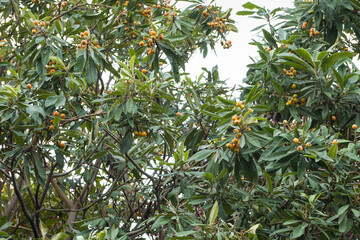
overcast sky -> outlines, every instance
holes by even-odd
[[[257,57],[257,52],[256,47],[249,45],[252,39],[256,38],[256,32],[251,32],[251,30],[260,25],[266,23],[262,21],[250,18],[246,16],[239,16],[235,13],[243,9],[242,5],[248,1],[246,0],[216,0],[216,5],[221,6],[225,9],[232,8],[232,17],[236,22],[235,26],[238,28],[239,32],[230,34],[228,39],[232,41],[233,46],[229,49],[224,49],[219,45],[216,51],[216,55],[209,51],[208,56],[204,59],[200,53],[194,55],[186,66],[186,72],[190,73],[192,78],[200,75],[202,71],[201,68],[206,66],[209,70],[215,65],[219,65],[219,73],[222,80],[228,79],[228,86],[234,86],[234,84],[241,84],[242,80],[245,76],[247,71],[246,66],[247,64],[252,63],[248,56]],[[265,6],[266,8],[271,10],[280,7],[292,7],[294,0],[249,0],[253,3],[262,7]]]

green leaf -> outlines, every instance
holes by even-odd
[[[171,218],[168,218],[164,216],[160,216],[154,223],[151,227],[151,229],[155,229],[159,227],[161,227],[165,225],[171,221]]]
[[[273,185],[270,175],[264,170],[263,172],[266,179],[266,186],[270,193],[272,193],[273,188],[272,184]]]
[[[244,16],[251,15],[255,13],[254,11],[250,11],[242,10],[244,11],[239,11],[235,14],[237,15]]]
[[[295,228],[290,237],[290,239],[294,239],[300,237],[304,234],[305,230],[308,225],[308,223],[303,222],[302,224]]]
[[[62,153],[57,150],[55,152],[55,156],[57,157],[55,157],[57,164],[57,168],[61,170],[64,166],[64,157]]]
[[[260,7],[250,2],[248,2],[244,4],[243,3],[242,7],[248,9],[252,10],[255,9],[260,9]]]
[[[176,51],[174,50],[172,46],[169,45],[164,42],[160,42],[159,40],[158,45],[165,54],[166,56],[169,60],[172,67],[173,75],[176,82],[179,82],[180,80],[180,76],[179,71],[180,65],[182,65],[181,57],[177,55]]]
[[[96,83],[98,75],[97,77],[97,73],[98,74],[96,65],[91,57],[89,55],[88,60],[88,62],[86,68],[85,79],[88,85],[89,86],[94,85],[92,84]]]
[[[274,80],[271,80],[272,84],[274,88],[275,92],[281,95],[285,94],[284,93],[283,89],[279,83]]]
[[[39,182],[41,186],[44,186],[45,180],[46,182],[46,174],[45,169],[43,164],[37,155],[37,153],[32,153],[35,164],[36,176],[37,181]]]
[[[279,56],[277,57],[287,59],[296,63],[302,66],[302,70],[307,71],[315,75],[316,73],[313,67],[302,59],[295,55],[296,54],[288,53],[282,53],[277,55]]]
[[[219,209],[218,202],[217,200],[216,200],[210,212],[208,220],[209,224],[213,224],[215,221],[217,217]]]
[[[197,231],[181,231],[183,232],[178,232],[174,235],[177,237],[183,237],[197,233]],[[187,237],[186,239],[188,239]]]
[[[133,144],[133,136],[131,132],[129,131],[125,136],[121,143],[120,148],[121,152],[123,153],[127,153],[131,148]]]
[[[190,162],[188,161],[193,161],[198,162],[203,160],[207,158],[213,153],[216,151],[214,150],[210,150],[206,149],[208,150],[203,150],[199,152],[198,152],[192,156],[186,161]]]
[[[309,52],[306,50],[302,48],[298,48],[300,49],[296,49],[295,52],[309,63],[314,67],[315,67],[315,64]]]
[[[338,151],[338,143],[334,144],[333,144],[328,151],[328,156],[333,159],[335,159],[337,155]]]
[[[272,35],[267,31],[264,29],[262,29],[265,39],[267,40],[270,46],[274,48],[278,48],[276,41]]]
[[[74,74],[77,73],[82,74],[83,70],[85,66],[86,61],[85,60],[85,56],[83,55],[79,55],[81,56],[78,56],[74,66]]]
[[[324,70],[322,71],[326,71],[331,67],[340,59],[348,57],[348,58],[352,58],[354,55],[353,53],[347,52],[339,52],[331,55],[326,58],[324,58],[320,64],[320,67]]]
[[[245,105],[248,103],[255,93],[257,91],[258,83],[256,83],[248,94],[245,101]]]
[[[216,177],[216,181],[218,181],[225,176],[228,172],[229,171],[225,168],[223,168],[219,175]]]
[[[207,172],[203,175],[210,181],[211,185],[213,182],[213,174],[209,172]]]

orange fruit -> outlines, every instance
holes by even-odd
[[[147,137],[147,134],[144,130],[141,134],[141,136],[145,137],[146,135]]]
[[[49,130],[54,130],[55,128],[54,124],[53,126],[52,124],[50,127],[49,125]]]
[[[65,143],[59,141],[59,143],[58,141],[59,147],[64,148],[65,147]]]
[[[296,145],[297,144],[299,143],[299,139],[298,138],[294,138],[293,141]]]
[[[298,146],[297,149],[297,151],[303,151],[303,147],[302,146]]]
[[[182,114],[179,112],[176,113],[177,116],[181,116]]]
[[[85,46],[86,44],[87,46],[87,41],[86,40],[82,40],[81,43],[81,44]]]
[[[147,73],[147,70],[146,69],[142,69],[142,73],[145,74]]]
[[[59,112],[57,111],[56,110],[53,114],[53,116],[59,116]]]
[[[330,118],[334,121],[337,119],[335,118],[337,117],[333,116]]]
[[[89,33],[86,29],[86,31],[84,31],[84,35],[87,36],[89,35]]]
[[[307,148],[311,147],[311,143],[307,142],[309,143],[306,143],[306,147],[309,147]]]
[[[28,84],[26,85],[28,89],[31,89],[32,87],[32,85],[30,84]]]
[[[36,25],[40,24],[39,23],[38,19],[37,21],[36,19],[33,23]]]
[[[66,115],[62,113],[63,114],[60,114],[61,119],[62,118],[65,118]]]
[[[356,124],[353,124],[352,127],[352,129],[356,130],[358,127]]]

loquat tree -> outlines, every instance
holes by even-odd
[[[259,40],[251,43],[258,48],[259,57],[253,57],[243,84],[239,84],[239,91],[231,92],[220,78],[217,67],[207,70],[197,79],[185,73],[185,64],[196,50],[204,55],[219,42],[225,49],[232,46],[226,33],[236,30],[228,10],[197,0],[187,0],[188,7],[181,10],[169,1],[148,0],[144,1],[32,1],[0,0],[1,25],[0,30],[0,94],[0,172],[1,180],[0,217],[0,235],[5,239],[279,239],[358,239],[360,235],[359,143],[357,127],[360,123],[359,71],[354,60],[359,57],[360,5],[356,0],[335,0],[295,1],[294,8],[269,10],[248,2],[236,13],[264,20],[264,25],[259,26]]]

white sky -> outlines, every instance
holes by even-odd
[[[233,86],[236,84],[241,84],[243,79],[246,75],[247,70],[246,66],[251,63],[249,56],[256,57],[258,56],[257,52],[257,48],[248,44],[254,39],[256,39],[256,32],[251,32],[251,30],[260,25],[265,23],[265,21],[250,18],[247,16],[239,16],[235,13],[241,10],[246,10],[241,6],[245,3],[249,1],[261,7],[265,7],[268,9],[272,10],[279,7],[294,7],[294,0],[216,0],[216,6],[223,6],[223,10],[231,8],[233,9],[232,14],[232,18],[236,21],[235,26],[238,28],[239,32],[229,34],[228,39],[232,41],[232,47],[228,49],[223,49],[219,43],[216,50],[217,55],[210,51],[209,51],[208,56],[204,59],[200,53],[193,55],[192,57],[186,66],[186,72],[190,73],[191,78],[194,78],[202,73],[201,67],[205,67],[209,69],[218,64],[219,69],[219,75],[221,80],[228,79],[228,86]]]

